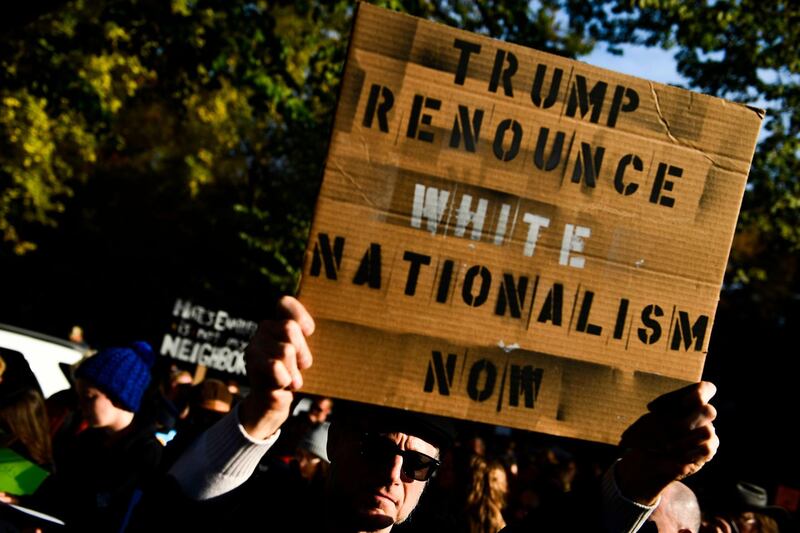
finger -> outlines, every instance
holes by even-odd
[[[295,351],[296,362],[295,366],[299,371],[310,367],[313,359],[305,337],[299,324],[293,320],[287,320],[279,322],[272,322],[270,325],[270,333],[273,338],[278,340],[282,343],[288,343],[295,347]]]
[[[710,423],[699,427],[693,430],[663,443],[662,449],[676,456],[680,456],[689,452],[694,449],[702,446],[709,442],[717,440],[714,425]]]
[[[687,424],[690,430],[693,430],[702,426],[709,424],[715,420],[717,415],[717,410],[712,404],[706,404],[699,408],[686,419]]]
[[[675,477],[681,479],[697,473],[706,463],[712,460],[718,449],[719,445],[719,439],[715,436],[714,438],[693,449],[687,451],[681,458],[681,465]]]
[[[275,359],[271,359],[267,363],[269,370],[269,380],[272,386],[271,388],[274,390],[286,389],[292,386],[293,382],[293,378],[291,373],[287,368],[283,361]]]
[[[716,392],[716,386],[710,382],[701,382],[691,384],[678,390],[672,391],[660,396],[648,404],[649,411],[656,413],[686,413],[698,408],[707,403],[713,397]]]
[[[707,441],[700,445],[685,452],[682,458],[685,464],[690,465],[701,466],[712,459],[718,450],[719,444],[719,440],[716,436],[712,439]]]
[[[248,344],[245,351],[245,360],[247,368],[247,374],[250,380],[257,382],[268,374],[265,362],[281,355],[281,350],[273,332],[274,327],[272,321],[264,321],[260,323],[256,332]]]
[[[709,431],[713,431],[713,421],[716,417],[717,411],[711,404],[704,404],[688,415],[677,417],[673,412],[646,413],[624,431],[619,445],[624,448],[636,448],[657,452],[678,447],[685,441],[697,440],[697,436]]]
[[[302,330],[302,326],[297,322],[292,320],[285,323],[283,333],[286,339],[295,347],[296,353],[297,368],[303,370],[310,367],[312,363],[312,355],[307,343],[306,338]]]
[[[269,390],[277,390],[289,387],[293,388],[302,386],[302,379],[296,364],[295,348],[291,344],[274,340],[271,335],[252,339],[246,350],[246,361],[247,373],[252,387],[257,388],[262,387]],[[276,373],[274,365],[275,360],[281,362],[283,370]],[[282,378],[283,372],[288,372],[289,382]]]
[[[289,384],[284,384],[282,388],[288,388],[292,390],[297,390],[302,387],[303,381],[302,376],[297,366],[297,351],[295,346],[290,343],[280,343],[281,353],[280,357],[277,360],[281,362],[291,378]]]
[[[713,383],[706,381],[701,381],[699,384],[699,391],[698,391],[702,403],[707,404],[715,395],[717,391],[717,387]]]
[[[278,313],[280,317],[289,320],[293,320],[298,323],[302,332],[306,336],[312,335],[315,329],[315,324],[313,319],[304,306],[296,298],[289,296],[283,296],[278,303]]]
[[[697,407],[690,413],[677,417],[677,413],[664,412],[658,413],[651,413],[655,424],[664,436],[659,438],[668,438],[672,440],[678,440],[683,438],[688,434],[698,428],[710,424],[716,419],[717,411],[713,405],[707,403]]]

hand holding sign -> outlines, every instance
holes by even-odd
[[[299,390],[303,384],[301,371],[311,367],[312,356],[305,339],[311,335],[315,328],[314,321],[301,303],[294,298],[286,296],[280,300],[278,306],[278,319],[262,321],[245,352],[247,371],[252,390],[250,394],[242,403],[239,413],[242,424],[249,435],[257,439],[264,439],[274,434],[288,417],[294,391]]]
[[[664,488],[672,481],[682,479],[699,471],[705,463],[712,459],[719,445],[713,424],[717,410],[707,402],[716,394],[716,388],[711,382],[700,382],[661,396],[648,405],[649,412],[637,420],[623,434],[619,445],[628,450],[616,466],[616,479],[622,493],[635,500],[647,504],[654,503]]]

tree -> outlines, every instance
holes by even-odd
[[[217,220],[229,237],[241,239],[240,260],[230,267],[247,281],[258,275],[280,290],[291,290],[296,282],[319,180],[353,8],[350,2],[250,2],[129,0],[125,1],[73,0],[22,27],[12,27],[0,50],[2,97],[0,111],[0,140],[6,148],[0,156],[0,177],[5,185],[0,202],[0,229],[8,246],[18,255],[32,251],[50,234],[40,226],[56,227],[64,209],[82,210],[85,198],[74,197],[75,189],[90,190],[102,181],[137,176],[155,188],[113,197],[115,202],[143,201],[154,206],[162,205],[165,194],[184,211],[200,212]],[[384,5],[567,55],[587,52],[592,45],[558,26],[556,2],[546,2],[536,12],[525,2],[391,2]],[[154,212],[166,222],[174,219],[168,212]],[[104,221],[85,221],[86,226],[105,225]],[[188,230],[178,237],[192,240]]]
[[[766,2],[753,0],[688,2],[673,0],[619,0],[608,3],[588,3],[570,0],[566,4],[574,30],[614,45],[628,43],[674,49],[679,72],[688,79],[690,88],[712,95],[767,108],[761,139],[755,152],[733,250],[726,285],[729,289],[747,291],[751,300],[756,298],[765,316],[788,312],[779,308],[798,293],[798,252],[800,248],[800,85],[800,8],[796,2],[777,0]]]
[[[158,175],[157,195],[170,191],[212,217],[221,211],[241,230],[268,219],[268,232],[254,235],[229,227],[234,238],[240,232],[248,245],[262,251],[260,270],[268,273],[272,282],[284,290],[293,284],[321,168],[320,151],[325,145],[325,124],[334,102],[349,7],[346,3],[307,3],[148,1],[107,2],[76,0],[22,28],[11,29],[0,50],[2,64],[0,106],[0,178],[4,186],[0,201],[0,229],[8,246],[19,255],[33,250],[45,234],[37,226],[55,226],[64,208],[81,209],[82,199],[72,198],[75,186],[121,174]]]
[[[6,253],[24,254],[50,238],[65,209],[82,210],[85,206],[75,192],[121,175],[146,177],[153,189],[116,197],[118,202],[136,201],[166,206],[153,216],[172,221],[164,195],[183,212],[203,213],[216,233],[238,243],[221,248],[242,258],[230,266],[245,281],[261,278],[281,291],[295,285],[321,171],[352,11],[350,2],[238,2],[174,0],[50,1],[32,4],[19,25],[6,25],[0,49],[0,184],[0,228]],[[800,192],[797,178],[799,113],[798,8],[787,1],[689,3],[676,0],[616,0],[612,2],[546,1],[383,0],[378,4],[570,57],[588,53],[596,42],[641,44],[676,49],[679,68],[694,89],[740,101],[754,102],[769,107],[764,136],[756,153],[726,285],[778,302],[797,291],[797,252],[800,241]],[[196,279],[197,284],[225,292],[221,281]],[[191,227],[173,237],[192,241]]]
[[[23,17],[0,19],[0,260],[4,283],[0,320],[63,334],[72,321],[84,324],[93,345],[134,335],[151,339],[163,332],[174,298],[201,298],[209,305],[221,304],[239,316],[259,318],[272,295],[294,289],[321,175],[353,7],[350,1],[180,0],[28,0]],[[377,4],[572,58],[588,53],[600,41],[614,49],[625,42],[674,49],[681,72],[698,91],[769,107],[764,134],[755,156],[721,306],[724,315],[715,330],[736,386],[749,393],[744,403],[755,421],[764,419],[753,397],[769,398],[759,380],[775,391],[791,391],[791,372],[781,372],[778,338],[796,342],[800,200],[798,149],[800,122],[800,10],[793,1],[719,0],[597,0],[379,0]],[[759,353],[761,365],[751,369],[749,353]],[[772,438],[790,451],[792,439]]]

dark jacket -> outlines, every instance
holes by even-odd
[[[111,532],[120,531],[132,506],[143,488],[151,482],[157,472],[162,452],[162,446],[155,437],[153,427],[134,420],[133,424],[119,434],[111,436],[105,429],[87,429],[66,443],[56,454],[56,472],[40,488],[34,496],[36,507],[65,521],[69,531],[96,531]]]

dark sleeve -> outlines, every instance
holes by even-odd
[[[525,521],[517,527],[503,529],[505,533],[564,531],[580,531],[606,533],[634,533],[642,526],[657,505],[647,506],[629,500],[619,491],[614,478],[614,464],[606,472],[600,485],[581,492],[571,492],[551,501],[527,517]]]
[[[309,498],[304,486],[298,484],[287,469],[278,465],[265,472],[258,472],[241,486],[220,496],[204,500],[195,500],[186,496],[173,476],[166,474],[160,476],[156,483],[151,484],[134,511],[126,532],[149,533],[156,531],[245,531],[257,529],[268,531],[304,531],[313,529],[298,528],[296,520],[309,518]]]

